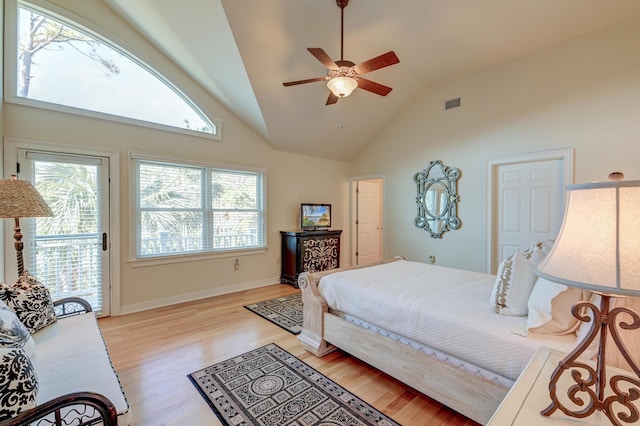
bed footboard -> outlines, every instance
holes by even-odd
[[[303,272],[299,277],[298,282],[298,286],[302,291],[303,313],[303,328],[298,337],[304,349],[316,356],[321,357],[333,351],[337,348],[324,340],[324,315],[328,310],[328,305],[318,291],[318,285],[320,278],[327,274],[322,272],[314,273]]]
[[[353,266],[317,272],[304,272],[299,275],[298,282],[298,286],[302,290],[303,314],[303,329],[298,337],[304,349],[319,357],[321,357],[335,350],[335,346],[324,340],[324,314],[328,312],[328,306],[326,302],[319,292],[318,285],[321,278],[329,274],[337,272],[371,266],[373,265]],[[401,256],[397,256],[392,259],[378,263],[385,263],[405,259]]]

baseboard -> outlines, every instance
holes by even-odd
[[[245,283],[236,284],[218,288],[209,289],[205,291],[184,294],[167,298],[157,299],[146,302],[121,306],[119,315],[123,315],[176,304],[237,292],[266,286],[281,282],[278,276],[273,278]]]

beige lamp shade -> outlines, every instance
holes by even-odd
[[[563,222],[557,239],[552,249],[545,259],[538,266],[537,274],[552,281],[572,286],[613,294],[636,296],[640,295],[640,181],[617,181],[567,186],[565,212]]]
[[[13,178],[0,180],[0,218],[40,217],[50,217],[54,215],[51,210],[35,187],[28,181],[16,179],[14,175]]]

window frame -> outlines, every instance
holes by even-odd
[[[130,220],[129,261],[133,267],[185,262],[198,260],[231,257],[242,255],[266,253],[268,247],[267,206],[267,173],[265,169],[219,163],[199,162],[172,157],[165,157],[155,154],[137,151],[129,151],[130,186],[129,196],[130,210]],[[262,234],[262,245],[257,247],[210,250],[191,253],[166,254],[151,256],[138,257],[139,228],[138,224],[139,210],[139,167],[140,161],[150,163],[165,164],[178,167],[194,167],[217,171],[258,174],[260,178],[258,193],[258,205],[259,230]],[[203,223],[203,236],[208,242],[211,238],[210,231],[211,220],[206,213],[215,211],[217,209],[204,205],[203,210],[205,214],[205,223]],[[203,192],[206,185],[203,181],[201,189]]]
[[[152,66],[153,61],[142,58],[146,56],[133,48],[127,43],[109,31],[67,10],[43,0],[5,0],[4,78],[4,100],[9,103],[88,117],[198,137],[217,141],[221,140],[222,126],[222,119],[213,116],[191,92],[174,83],[177,79],[168,72],[160,72],[161,67]],[[18,68],[17,64],[18,52],[18,12],[20,5],[53,18],[92,37],[123,55],[144,69],[184,100],[187,104],[205,120],[210,122],[213,127],[213,133],[209,133],[123,116],[21,97],[17,95]]]

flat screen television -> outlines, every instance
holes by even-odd
[[[302,203],[300,209],[300,221],[301,229],[305,230],[327,228],[331,228],[331,204],[307,203]]]

